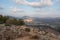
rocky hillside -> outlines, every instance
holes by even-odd
[[[60,40],[60,34],[57,32],[52,32],[53,31],[49,29],[49,32],[46,28],[46,30],[42,29],[43,30],[36,28],[23,26],[14,26],[16,25],[9,26],[5,26],[4,24],[0,24],[0,40]],[[56,33],[57,33],[59,34],[57,35]]]

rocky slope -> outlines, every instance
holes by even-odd
[[[53,32],[42,29],[43,30],[36,28],[23,26],[14,26],[16,25],[9,26],[5,26],[2,24],[0,24],[0,40],[60,40],[60,34],[58,35],[54,33],[58,33],[56,32],[53,33]]]

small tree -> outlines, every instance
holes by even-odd
[[[6,19],[7,20],[10,18],[8,16],[4,16],[3,18],[3,22],[6,23]]]
[[[5,25],[8,26],[12,25],[13,24],[13,20],[12,19],[8,19],[8,21],[7,19]]]
[[[14,18],[13,21],[13,25],[17,25],[17,19]]]
[[[3,22],[3,17],[4,16],[0,15],[0,24],[4,23]]]
[[[30,32],[30,28],[25,28],[26,33],[27,32]]]
[[[20,18],[17,22],[17,25],[21,25],[20,26],[24,25],[24,21],[21,19]]]
[[[0,22],[1,24],[6,22],[6,21],[9,17],[8,16],[4,16],[0,15]]]

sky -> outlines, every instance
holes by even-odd
[[[60,17],[60,0],[0,0],[0,14],[5,15],[7,15],[17,17],[27,16],[36,17]]]

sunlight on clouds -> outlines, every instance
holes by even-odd
[[[53,5],[53,2],[50,0],[41,0],[38,2],[29,2],[26,0],[16,0],[14,1],[18,4],[22,4],[31,6],[36,7],[47,6]]]
[[[18,16],[19,15],[19,16],[24,16],[24,15],[27,15],[27,16],[39,16],[39,17],[47,17],[48,15],[49,17],[55,17],[55,16],[57,17],[57,16],[60,16],[60,7],[59,7],[59,4],[60,4],[59,2],[60,2],[60,0],[40,0],[40,1],[33,0],[33,1],[31,0],[31,1],[28,1],[28,0],[10,0],[10,1],[4,0],[4,1],[3,0],[0,0],[1,5],[4,5],[3,8],[1,6],[0,9],[2,12],[6,13],[6,14],[12,15],[12,16],[15,15],[15,16]],[[3,10],[1,10],[2,8]],[[6,2],[5,1],[6,1]],[[5,3],[4,2],[5,2]],[[12,6],[12,7],[11,7]]]
[[[27,6],[28,5],[35,7],[39,7],[46,6],[50,6],[54,4],[50,1],[52,0],[46,1],[48,0],[42,0],[39,2],[27,2]]]

